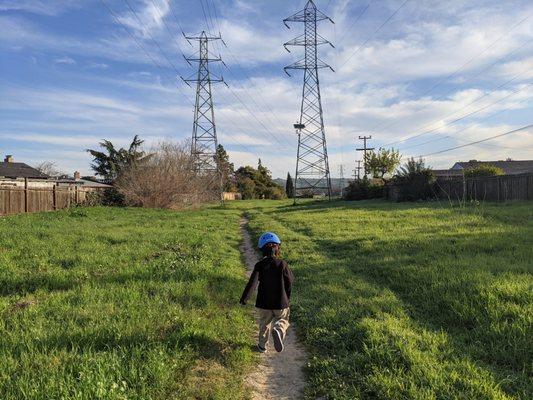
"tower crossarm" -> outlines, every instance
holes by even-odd
[[[311,19],[315,20],[316,22],[324,20],[328,20],[332,23],[335,23],[331,18],[317,9],[315,4],[313,0],[309,0],[304,9],[288,17],[283,20],[284,24],[290,29],[288,22],[301,22],[305,23]]]
[[[305,46],[314,45],[315,43],[314,39],[310,39],[304,34],[301,35],[283,44],[285,48],[289,53],[290,51],[288,47],[289,46]],[[335,47],[332,43],[323,37],[321,35],[317,34],[316,42],[316,46],[317,45],[329,44],[333,49]]]
[[[309,60],[308,60],[303,59],[296,62],[285,67],[284,68],[285,73],[290,76],[291,76],[288,70],[305,70],[310,68],[314,68],[319,69],[328,68],[332,71],[335,72],[335,70],[328,64],[317,58],[316,65],[317,66],[313,66],[311,61],[309,64]]]

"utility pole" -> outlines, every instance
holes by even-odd
[[[203,174],[211,174],[220,175],[216,157],[216,152],[218,144],[212,95],[212,83],[224,82],[223,77],[217,78],[210,70],[210,63],[217,62],[223,62],[221,57],[211,57],[209,50],[209,41],[221,40],[221,36],[210,36],[203,30],[199,36],[187,36],[184,34],[185,39],[192,45],[191,40],[199,41],[199,51],[198,55],[183,58],[192,66],[192,62],[198,63],[198,71],[194,78],[181,78],[186,84],[190,86],[189,82],[196,82],[196,95],[191,147],[191,155],[194,160],[194,167],[197,172]]]
[[[299,123],[294,125],[298,136],[298,144],[295,179],[294,184],[295,200],[298,193],[305,191],[326,192],[330,200],[332,195],[330,174],[319,82],[318,70],[324,68],[334,69],[318,58],[318,46],[325,44],[333,45],[317,33],[317,22],[325,20],[333,21],[327,16],[318,10],[313,0],[309,0],[306,4],[304,9],[287,18],[282,22],[290,29],[288,22],[299,22],[304,23],[304,33],[292,40],[284,44],[285,49],[290,52],[287,46],[304,46],[304,58],[284,68],[285,72],[290,76],[287,70],[304,70],[303,88]]]
[[[355,150],[359,151],[363,151],[363,159],[364,171],[364,175],[366,178],[368,172],[366,167],[367,161],[367,152],[372,150],[373,152],[374,148],[368,148],[367,145],[367,140],[373,139],[372,138],[371,134],[370,136],[359,136],[359,140],[363,140],[364,144],[363,148],[358,148]]]
[[[354,176],[357,180],[361,179],[360,176],[360,172],[362,168],[361,165],[362,160],[357,160],[357,166],[354,171]]]

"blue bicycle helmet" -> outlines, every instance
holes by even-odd
[[[279,238],[275,233],[271,232],[267,232],[263,234],[262,234],[260,238],[259,237],[258,247],[261,248],[270,243],[281,244],[281,240]]]

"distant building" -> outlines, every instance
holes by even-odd
[[[432,170],[432,171],[436,178],[443,178],[448,179],[462,176],[462,170],[446,169],[441,169],[439,170]]]
[[[472,160],[465,162],[461,161],[457,162],[449,169],[432,170],[435,176],[442,179],[449,179],[462,176],[464,170],[474,168],[483,165],[491,165],[499,168],[503,170],[505,175],[514,175],[528,173],[533,173],[533,160],[511,160],[510,159],[503,161],[484,161]]]
[[[87,179],[87,177],[81,177],[81,173],[79,171],[75,171],[72,177],[68,176],[63,176],[55,180],[58,186],[67,186],[74,187],[76,186],[80,188],[100,189],[111,188],[111,185],[100,182],[95,179]]]
[[[50,176],[44,174],[38,170],[24,163],[14,162],[13,155],[6,155],[4,161],[0,163],[0,178],[9,179],[25,178],[40,179],[50,179]]]
[[[0,161],[0,187],[16,187],[23,188],[27,185],[30,188],[53,188],[54,186],[65,187],[75,187],[95,190],[109,188],[112,186],[93,179],[82,178],[80,172],[76,171],[72,176],[63,176],[59,178],[53,178],[26,164],[15,162],[12,155],[7,155],[2,163]]]
[[[451,170],[457,171],[461,171],[465,169],[469,169],[477,167],[483,165],[490,165],[494,166],[503,170],[505,175],[513,175],[527,173],[533,173],[533,160],[511,160],[510,159],[503,161],[484,161],[472,160],[465,162],[457,162],[452,166]]]
[[[31,182],[31,187],[50,187],[54,185],[51,177],[24,163],[15,162],[12,155],[6,155],[4,161],[0,163],[0,187],[23,187],[26,185],[26,181]]]

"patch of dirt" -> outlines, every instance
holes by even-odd
[[[256,369],[249,374],[246,379],[246,385],[253,391],[252,400],[295,400],[302,397],[305,384],[305,377],[303,371],[307,358],[304,348],[298,341],[291,321],[284,343],[284,352],[278,353],[273,349],[272,339],[270,339],[268,352],[260,355],[260,362]],[[240,222],[243,238],[243,242],[240,249],[245,259],[247,270],[247,275],[249,276],[259,258],[252,243],[250,235],[246,229],[248,221],[244,216]]]
[[[15,310],[23,310],[32,306],[36,304],[36,301],[34,300],[22,300],[18,302],[14,304],[13,303],[12,309]]]

